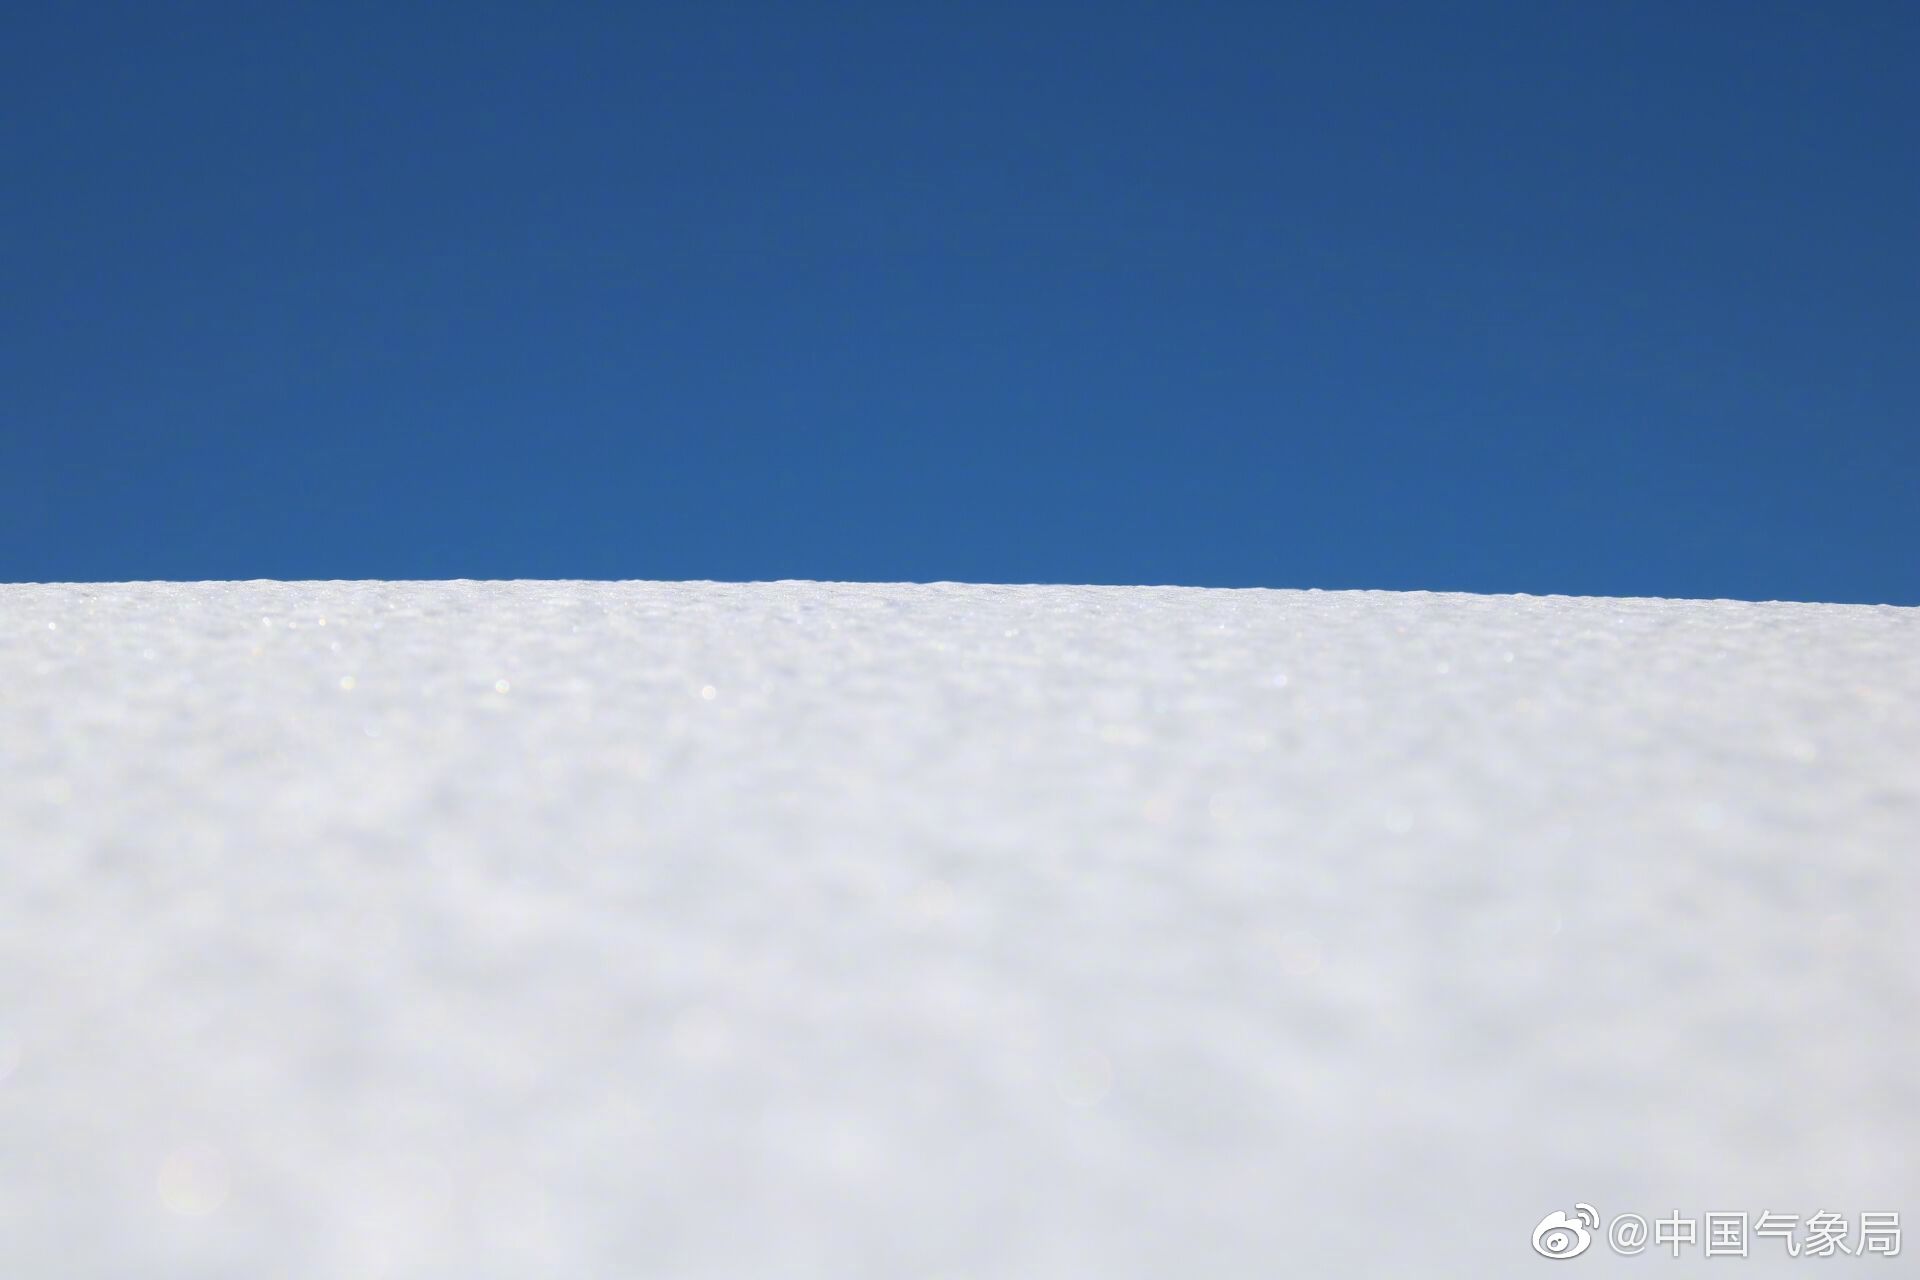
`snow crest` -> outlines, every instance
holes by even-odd
[[[1787,604],[1154,588],[777,584],[257,582],[0,587],[0,1275],[28,1277],[708,1277],[1500,1275],[1546,1267],[1527,1242],[1541,1215],[1590,1202],[1603,1214],[1919,1210],[1920,610]]]

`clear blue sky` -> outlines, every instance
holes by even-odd
[[[15,4],[0,27],[0,580],[297,577],[780,577],[1135,582],[1920,601],[1920,4],[1901,3],[737,4]]]

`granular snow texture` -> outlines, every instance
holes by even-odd
[[[0,587],[0,1276],[28,1278],[1021,1277],[1492,1276],[1553,1270],[1528,1244],[1542,1215],[1583,1201],[1614,1214],[1920,1211],[1920,862],[1920,609],[1379,593],[939,585],[254,582]],[[1598,1240],[1575,1269],[1712,1269],[1700,1246],[1621,1259]],[[1818,1268],[1758,1239],[1742,1275]],[[1860,1276],[1898,1273],[1911,1257],[1837,1263]]]

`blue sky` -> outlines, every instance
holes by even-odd
[[[754,5],[693,4],[25,5],[0,23],[0,579],[491,577],[966,579],[1643,594],[1920,603],[1920,6],[1904,3]]]

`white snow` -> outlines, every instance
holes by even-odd
[[[1527,1243],[1542,1215],[1584,1201],[1613,1214],[1919,1210],[1920,609],[1380,593],[929,585],[258,582],[0,587],[0,1277],[1185,1277],[1514,1275],[1551,1267]],[[1572,1267],[1688,1273],[1665,1257],[1616,1258],[1600,1242]],[[1758,1240],[1743,1275],[1820,1267]],[[1855,1258],[1847,1272],[1892,1276],[1910,1259]]]

